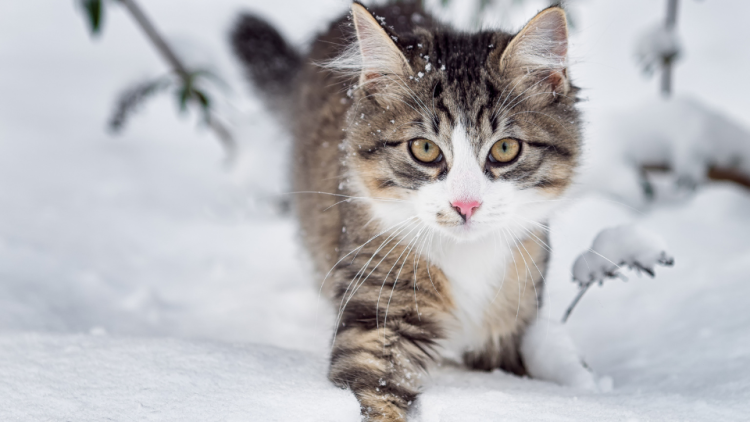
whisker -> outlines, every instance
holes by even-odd
[[[519,247],[519,242],[523,247],[522,241],[518,240],[514,234],[509,230],[509,235],[513,241],[515,246],[518,251],[520,256],[524,263],[526,270],[523,287],[522,293],[519,289],[519,300],[517,308],[517,314],[516,319],[520,310],[521,296],[525,296],[525,291],[528,283],[528,279],[533,277],[529,268],[528,263],[525,258]]]
[[[359,288],[376,269],[379,265],[388,255],[393,249],[399,245],[403,238],[399,240],[377,264],[364,279],[362,277],[373,260],[381,250],[388,246],[391,240],[395,239],[399,234],[408,228],[414,226],[406,235],[410,234],[414,229],[418,227],[419,221],[412,221],[388,237],[376,250],[362,267],[355,275],[344,294],[342,297],[342,304],[339,313],[339,318],[342,316],[346,306]],[[353,283],[356,287],[350,292],[348,299],[346,296]],[[345,304],[344,299],[346,299]]]
[[[415,310],[417,314],[418,320],[422,321],[421,320],[421,316],[419,310],[416,293],[417,287],[417,274],[419,262],[419,258],[421,258],[421,252],[424,247],[426,241],[429,236],[425,236],[422,240],[420,247],[417,252],[414,256],[413,269],[413,284],[414,296]]]
[[[546,251],[552,253],[551,246],[550,246],[536,235],[533,231],[516,222],[515,221],[516,225],[538,241],[534,241],[540,246],[543,247]],[[533,221],[523,218],[524,217],[516,216],[526,222],[530,223],[534,223]]]
[[[428,264],[426,268],[427,270],[427,274],[433,288],[440,298],[443,299],[442,295],[440,293],[434,284],[430,271],[430,267]],[[432,244],[434,239],[434,236],[435,232],[433,231],[431,232],[430,233],[430,238],[429,243]],[[428,261],[429,259],[429,252],[428,254]]]
[[[518,115],[534,113],[532,114],[539,114],[549,118],[553,120],[557,123],[567,132],[569,136],[575,137],[575,135],[560,119],[543,112],[536,111],[530,110],[525,111],[517,112],[512,115],[507,117],[509,119]]]
[[[371,200],[369,199],[379,200],[387,202],[407,202],[409,201],[392,198],[384,198],[368,196],[364,197],[347,195],[334,193],[318,191],[298,191],[294,192],[287,192],[278,195],[308,194],[319,194],[340,197],[350,199]]]
[[[508,269],[506,264],[503,268],[503,277],[499,287],[498,288],[490,304],[494,304],[495,301],[501,292],[505,282],[507,274]],[[497,252],[497,235],[500,234],[496,232],[494,233],[493,234],[493,244],[495,245],[495,249]],[[506,261],[507,263],[507,258]]]
[[[397,283],[404,266],[411,252],[416,244],[416,240],[420,238],[419,237],[424,229],[423,229],[418,232],[413,241],[415,242],[410,248],[408,243],[407,247],[409,250],[395,278],[389,298],[387,305],[385,314],[384,319],[384,328],[387,327],[387,318],[392,297]],[[384,347],[385,345],[385,337],[384,338]],[[383,335],[385,336],[385,330]],[[398,262],[397,258],[396,265]]]
[[[358,247],[354,249],[339,259],[329,270],[321,283],[318,295],[318,302],[322,294],[322,290],[326,281],[332,272],[342,261],[353,253],[360,250],[375,239],[386,233],[391,230],[401,225],[406,223],[411,220],[417,217],[415,216],[406,219],[399,223],[395,224],[372,237],[364,243]],[[316,312],[316,322],[317,320],[317,310]]]
[[[608,258],[604,256],[590,248],[586,248],[586,251],[589,251],[597,255],[598,255],[617,267],[620,270],[621,266],[612,261]],[[543,228],[547,230],[549,230],[549,226],[542,223],[536,222],[532,220],[525,220],[531,223],[536,224]],[[571,274],[572,276],[572,271]]]
[[[521,281],[520,280],[520,274],[518,271],[518,265],[516,261],[514,251],[511,247],[507,239],[506,234],[506,229],[503,228],[502,231],[506,244],[513,260],[514,266],[516,272],[517,278],[517,282]],[[518,306],[517,310],[516,319],[517,321],[519,310],[520,312],[520,288],[519,290]]]
[[[546,285],[546,281],[544,277],[544,273],[540,270],[531,254],[522,242],[519,242],[531,260],[533,265],[534,265],[543,281]],[[536,283],[532,276],[532,280],[531,280],[535,295],[537,311],[537,319],[539,315],[539,299],[538,293],[536,287]],[[510,221],[513,223],[522,228],[524,228],[521,225],[514,221]]]
[[[538,81],[532,85],[528,87],[523,91],[511,100],[511,104],[524,94],[531,89],[532,89],[543,82],[547,79],[553,75],[551,74],[546,77]],[[519,102],[514,103],[511,107],[510,103],[507,107],[504,107],[505,103],[505,99],[502,105],[493,115],[495,118],[513,107],[519,103]],[[523,78],[519,78],[519,79],[510,91],[506,99],[510,96],[518,85],[523,81]]]
[[[419,238],[419,236],[423,229],[421,227],[415,238],[410,240],[405,247],[392,266],[386,274],[381,285],[381,286],[376,304],[376,327],[379,328],[379,304],[382,294],[383,289],[388,278],[390,274],[395,267],[398,263],[403,255],[407,250],[410,244],[415,240]],[[414,230],[413,228],[409,234]],[[416,228],[420,226],[414,227]],[[384,325],[385,327],[385,320]]]
[[[393,75],[398,78],[401,83],[400,86],[406,90],[408,95],[420,106],[423,110],[431,115],[431,117],[435,117],[434,111],[429,110],[426,105],[419,98],[414,91],[409,88],[405,81],[398,75]],[[399,83],[395,81],[389,76],[387,76],[389,80]]]
[[[407,219],[403,222],[396,225],[403,225],[396,232],[391,234],[384,240],[376,251],[364,265],[355,275],[345,291],[342,295],[342,297],[337,318],[337,323],[336,328],[340,323],[341,319],[343,315],[343,311],[351,298],[351,295],[345,304],[346,296],[355,280],[360,277],[369,265],[373,259],[376,253],[380,251],[386,245],[401,232],[413,224],[412,220],[416,218],[416,216]],[[348,253],[347,256],[354,252],[354,250]],[[333,340],[335,343],[335,332]],[[364,245],[356,249],[361,249]],[[332,268],[329,274],[334,269]],[[341,262],[342,258],[339,262]],[[321,288],[322,291],[322,285]]]

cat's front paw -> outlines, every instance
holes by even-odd
[[[559,323],[543,319],[538,319],[528,327],[523,337],[520,348],[527,371],[532,377],[555,382],[562,385],[589,391],[596,391],[607,392],[612,390],[614,384],[609,376],[599,377],[591,370],[581,358],[572,340],[563,326]]]
[[[362,422],[406,422],[406,411],[401,400],[395,397],[390,397],[386,394],[382,394],[377,392],[361,392],[357,395],[360,401],[362,412]]]

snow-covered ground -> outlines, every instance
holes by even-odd
[[[226,31],[235,13],[244,7],[260,10],[300,44],[348,5],[342,0],[261,2],[233,0],[141,2],[163,31],[200,61],[210,63],[232,87],[221,107],[237,128],[244,152],[237,168],[228,171],[221,165],[222,151],[209,132],[195,129],[195,120],[175,118],[174,100],[164,96],[145,106],[120,137],[103,130],[115,97],[125,83],[165,72],[161,62],[123,12],[114,6],[106,18],[103,36],[93,42],[73,1],[1,2],[0,11],[0,420],[190,420],[353,421],[359,413],[353,395],[330,386],[325,377],[331,316],[313,284],[291,220],[274,212],[272,204],[284,197],[286,137],[247,92],[226,46]],[[570,272],[575,257],[587,249],[600,229],[633,222],[663,237],[676,261],[673,268],[658,268],[656,280],[628,274],[629,282],[614,280],[588,291],[566,325],[589,366],[614,380],[611,392],[593,393],[499,373],[473,373],[446,367],[431,376],[412,418],[417,421],[578,420],[604,421],[745,420],[750,413],[750,241],[750,193],[731,184],[708,184],[684,201],[635,209],[616,194],[627,174],[606,175],[612,117],[656,97],[656,82],[642,79],[632,57],[638,33],[663,17],[664,4],[648,0],[621,2],[582,0],[572,4],[576,25],[572,48],[574,78],[585,89],[589,150],[576,200],[568,201],[552,224],[553,254],[543,315],[557,321],[577,291]],[[745,19],[750,12],[750,2],[714,0],[710,2],[681,1],[679,26],[687,56],[676,69],[675,90],[750,129],[750,110],[745,73],[750,65],[750,52],[737,46],[750,35]],[[515,26],[533,14],[533,4],[510,19]]]

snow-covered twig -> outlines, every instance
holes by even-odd
[[[627,279],[618,271],[624,266],[655,277],[655,265],[672,266],[675,259],[667,253],[665,242],[658,236],[640,227],[633,225],[624,225],[603,230],[597,235],[591,248],[576,259],[573,268],[573,281],[579,284],[579,292],[563,316],[562,322],[566,322],[574,308],[590,286],[596,283],[602,284],[606,278],[618,278]]]
[[[672,69],[673,65],[680,57],[682,48],[676,30],[678,0],[667,0],[667,15],[665,24],[659,24],[641,35],[636,48],[636,55],[643,68],[645,73],[650,76],[658,68],[662,68],[662,81],[661,85],[662,93],[665,98],[670,98],[672,90]]]

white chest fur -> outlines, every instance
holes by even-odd
[[[488,237],[477,241],[460,243],[448,242],[436,246],[434,252],[435,262],[442,270],[450,282],[452,297],[455,305],[454,320],[449,322],[447,336],[442,344],[446,357],[458,359],[464,351],[480,347],[486,342],[489,334],[486,325],[487,309],[501,293],[510,252],[502,238]]]

